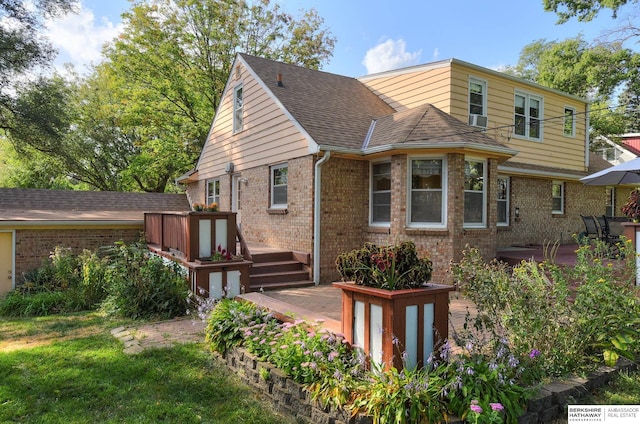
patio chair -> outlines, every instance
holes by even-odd
[[[616,256],[620,253],[620,249],[617,243],[621,241],[621,231],[612,231],[612,228],[610,224],[611,219],[604,215],[596,217],[600,227],[601,233],[601,240],[605,242],[610,246],[611,250],[611,255]]]
[[[580,235],[580,239],[587,238],[590,240],[602,240],[602,232],[597,220],[594,216],[588,215],[590,216],[580,215],[583,221],[585,226],[585,230]]]

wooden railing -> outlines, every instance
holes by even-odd
[[[145,237],[148,244],[156,246],[162,251],[166,251],[182,255],[186,261],[191,262],[196,259],[209,257],[220,247],[235,255],[237,234],[236,213],[230,212],[147,212],[145,216]]]
[[[243,237],[239,226],[237,226],[237,239],[240,245],[240,253],[243,257],[244,259],[248,261],[252,261],[252,256],[245,239]]]

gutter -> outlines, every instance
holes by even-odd
[[[118,221],[106,220],[88,220],[84,221],[60,220],[2,220],[0,223],[0,228],[8,227],[11,228],[28,228],[55,227],[77,228],[80,227],[108,227],[119,228],[121,227],[144,226],[144,220],[122,220]]]
[[[315,285],[320,284],[320,220],[321,212],[320,208],[321,202],[321,166],[330,159],[331,151],[326,151],[326,153],[315,165],[314,198],[314,226],[313,231],[314,235],[313,258],[313,280]]]

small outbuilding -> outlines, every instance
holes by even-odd
[[[0,294],[7,292],[19,284],[24,273],[41,265],[55,247],[60,245],[70,248],[77,253],[85,249],[91,250],[120,241],[130,242],[141,240],[144,227],[144,213],[158,211],[190,211],[186,194],[112,192],[32,189],[0,188]]]

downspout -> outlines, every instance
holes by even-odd
[[[590,104],[586,105],[585,128],[585,166],[588,170],[590,163]]]
[[[314,225],[313,232],[314,236],[313,259],[313,280],[315,285],[320,284],[320,237],[321,195],[321,165],[328,161],[331,155],[331,151],[326,151],[325,155],[315,164],[314,198]]]

